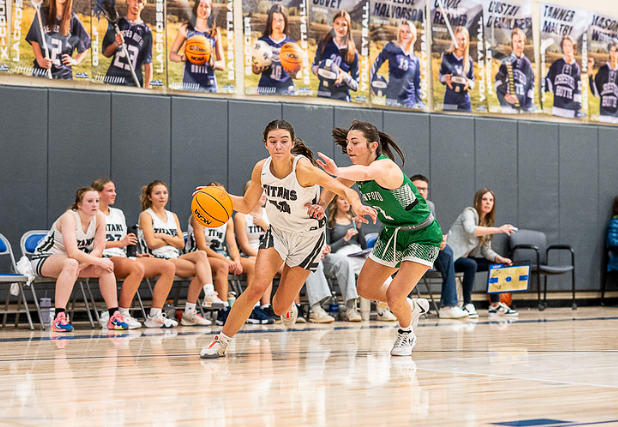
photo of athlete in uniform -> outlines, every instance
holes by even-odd
[[[48,70],[51,69],[52,78],[73,80],[73,67],[81,63],[91,46],[91,38],[77,15],[72,11],[73,5],[73,0],[51,0],[48,6],[41,8],[40,15],[48,53],[47,58],[43,48],[44,44],[41,38],[41,31],[38,20],[34,20],[25,39],[32,47],[35,58],[33,65],[32,76],[48,78]],[[78,53],[73,57],[74,52]]]
[[[397,40],[389,42],[377,56],[370,73],[370,81],[373,81],[374,77],[384,63],[388,60],[388,82],[386,90],[386,106],[398,106],[423,109],[425,106],[421,99],[421,68],[419,59],[413,50],[417,35],[416,27],[412,21],[402,20],[397,32]]]
[[[474,65],[469,53],[469,32],[464,26],[459,26],[454,29],[454,33],[456,44],[452,42],[450,48],[442,56],[439,74],[439,81],[446,86],[443,103],[443,110],[454,110],[471,112],[471,102],[468,90],[474,88],[475,83],[474,76]]]
[[[347,167],[338,167],[333,160],[321,153],[318,163],[325,171],[334,176],[347,187],[357,184],[363,200],[377,211],[380,222],[384,225],[369,257],[365,262],[357,280],[358,294],[366,299],[387,302],[391,311],[398,319],[400,328],[391,352],[392,356],[410,356],[417,339],[414,331],[420,315],[429,311],[429,303],[425,298],[412,300],[407,297],[438,256],[443,238],[441,228],[427,204],[409,178],[394,161],[394,150],[402,160],[402,166],[405,161],[402,151],[393,139],[369,123],[355,120],[349,129],[335,128],[333,134],[335,142],[349,157],[354,165]],[[334,195],[326,189],[322,192],[319,204],[311,207],[310,214],[321,216]],[[391,282],[387,281],[395,272],[399,272]]]
[[[265,191],[267,199],[266,209],[270,225],[260,244],[255,269],[255,278],[235,301],[222,331],[201,352],[202,359],[223,357],[230,341],[249,317],[254,307],[269,286],[280,267],[284,263],[279,286],[272,300],[273,313],[280,315],[283,324],[287,329],[294,325],[298,314],[295,299],[310,273],[317,269],[325,241],[325,219],[312,217],[308,212],[309,207],[319,201],[320,186],[348,200],[362,221],[367,222],[366,215],[375,221],[376,213],[372,208],[362,205],[358,194],[331,177],[312,163],[313,154],[295,134],[294,129],[287,121],[275,120],[268,124],[263,133],[263,143],[270,156],[258,162],[253,169],[249,186],[243,197],[231,196],[235,212],[243,214],[251,212]]]
[[[149,26],[142,20],[140,15],[148,0],[127,0],[128,11],[126,16],[118,20],[118,24],[121,34],[116,33],[115,29],[110,24],[105,34],[102,45],[102,55],[108,58],[113,57],[104,79],[104,83],[128,86],[136,86],[131,71],[132,66],[138,80],[140,87],[149,88],[153,77],[152,60],[152,32]],[[122,47],[124,43],[126,46],[127,58]]]
[[[600,98],[599,104],[600,114],[599,120],[603,122],[618,123],[618,119],[617,115],[618,109],[618,42],[612,41],[608,43],[608,61],[599,68],[595,75],[594,71],[595,61],[593,57],[589,56],[588,60],[589,78],[589,82],[592,93],[596,98]]]
[[[350,14],[343,10],[336,13],[333,19],[332,28],[318,44],[312,66],[312,72],[320,79],[317,96],[351,102],[350,90],[357,91],[359,87],[359,58],[351,31],[352,26]],[[319,71],[324,68],[334,73],[334,81],[327,81]]]
[[[581,113],[581,80],[580,67],[574,57],[576,46],[575,40],[569,35],[563,37],[560,44],[564,57],[557,60],[552,64],[545,78],[545,91],[553,93],[554,97],[552,111],[553,116],[568,118],[578,118]]]
[[[302,73],[301,70],[291,76],[282,66],[280,60],[280,51],[282,46],[290,42],[295,43],[295,41],[288,36],[288,17],[283,6],[279,4],[275,4],[271,8],[268,13],[262,36],[258,40],[265,42],[271,47],[272,53],[272,63],[268,66],[262,67],[252,64],[252,72],[255,74],[261,74],[257,89],[257,94],[296,95],[295,85],[292,79],[299,79]]]
[[[177,35],[171,47],[169,57],[170,61],[184,63],[184,71],[182,79],[182,89],[191,91],[212,92],[218,92],[215,70],[226,70],[220,31],[215,22],[214,17],[212,0],[196,0],[192,12],[191,18],[181,26]],[[212,48],[210,59],[203,65],[194,64],[189,61],[184,53],[183,43],[194,36],[204,36],[210,41]]]
[[[495,86],[497,95],[503,113],[511,113],[519,111],[528,112],[534,109],[534,93],[535,81],[534,70],[529,59],[524,54],[524,50],[526,39],[525,33],[521,29],[517,28],[511,32],[511,41],[512,53],[502,60],[498,73],[495,76]]]

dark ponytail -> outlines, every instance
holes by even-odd
[[[405,159],[403,153],[396,143],[388,134],[381,132],[373,125],[367,122],[363,122],[358,120],[354,120],[351,127],[347,130],[342,128],[334,128],[332,134],[335,144],[341,147],[343,154],[347,154],[347,136],[349,131],[355,130],[360,131],[367,140],[368,144],[374,141],[378,143],[376,154],[378,157],[383,154],[395,161],[393,150],[398,154],[402,161],[401,166],[405,165]]]
[[[291,153],[295,155],[301,155],[308,158],[311,163],[315,166],[318,166],[313,154],[312,150],[307,147],[304,142],[301,138],[296,138],[294,142],[295,142],[294,146],[291,150]]]

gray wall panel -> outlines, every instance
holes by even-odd
[[[123,210],[128,223],[136,221],[140,212],[139,196],[141,191],[141,187],[154,180],[161,180],[171,186],[170,157],[170,110],[171,98],[162,96],[148,96],[113,93],[112,98],[112,145],[111,178],[115,183],[118,194],[116,201],[117,207]],[[167,205],[167,209],[174,211],[174,194],[170,193],[170,201]]]
[[[494,192],[496,200],[496,226],[506,223],[518,225],[517,209],[518,205],[517,192],[518,188],[517,181],[517,122],[513,120],[505,120],[478,118],[474,121],[476,125],[475,132],[476,144],[475,179],[476,189],[489,188]]]
[[[392,111],[384,111],[384,132],[392,137],[402,150],[406,160],[403,170],[408,176],[416,174],[422,174],[430,178],[429,145],[430,138],[429,133],[429,114],[423,114]],[[396,161],[399,165],[401,162],[396,156]]]
[[[33,229],[44,229],[51,225],[48,218],[47,193],[48,181],[47,156],[48,91],[43,89],[0,87],[0,98],[8,108],[4,108],[0,116],[0,145],[2,153],[0,157],[0,199],[2,203],[0,214],[1,233],[10,241],[13,248],[19,254],[19,239],[24,232]]]
[[[78,188],[90,185],[93,180],[99,177],[110,177],[110,94],[98,92],[49,90],[49,103],[51,107],[49,113],[49,180],[50,184],[48,193],[50,218],[52,222],[74,201],[75,192]]]
[[[174,210],[178,215],[183,230],[187,229],[187,218],[190,211],[191,195],[197,185],[205,185],[212,181],[220,182],[227,187],[228,183],[228,127],[227,100],[222,100],[203,98],[173,97],[172,101],[171,124],[171,171],[172,175],[171,192],[174,196]]]
[[[549,241],[556,242],[559,237],[559,224],[557,220],[560,213],[559,207],[558,138],[558,125],[546,123],[530,122],[519,122],[519,142],[518,151],[519,167],[518,184],[519,190],[518,201],[518,227],[524,229],[542,230],[546,233]]]
[[[333,120],[333,107],[297,104],[282,104],[282,118],[290,123],[293,127],[297,136],[304,140],[305,142],[314,153],[314,157],[318,158],[317,152],[320,151],[332,158],[335,152],[335,149],[332,136]]]
[[[618,128],[600,127],[598,135],[599,139],[599,168],[598,172],[599,182],[599,220],[601,235],[605,237],[605,229],[608,222],[611,219],[612,207],[614,199],[618,194],[618,169],[617,165],[618,153]]]
[[[435,204],[439,214],[439,220],[445,235],[452,224],[465,207],[472,205],[475,189],[474,156],[474,119],[470,117],[460,117],[452,115],[437,115],[431,117],[430,124],[431,146],[430,144],[431,199]]]
[[[562,124],[559,131],[560,175],[560,243],[569,244],[574,248],[576,259],[582,261],[578,263],[577,282],[577,289],[591,289],[596,288],[599,281],[599,270],[597,266],[601,255],[601,247],[598,240],[598,192],[593,190],[598,188],[598,174],[597,129],[589,126],[566,125]],[[564,278],[560,283],[560,289],[568,289],[570,283]],[[569,258],[562,256],[562,261],[566,262]]]
[[[230,174],[229,179],[229,190],[232,194],[241,195],[243,186],[251,177],[251,173],[257,161],[269,156],[262,140],[265,127],[273,120],[282,118],[282,107],[280,103],[270,103],[239,101],[229,101],[229,153],[228,164]]]

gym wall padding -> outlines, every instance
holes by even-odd
[[[140,187],[157,178],[171,185],[171,209],[177,213],[184,230],[189,213],[190,195],[195,185],[213,180],[222,181],[233,194],[240,194],[255,162],[267,155],[261,140],[263,129],[269,121],[283,117],[294,125],[298,134],[313,148],[335,156],[342,165],[350,162],[331,144],[330,133],[333,126],[348,126],[354,118],[371,121],[398,140],[406,156],[406,174],[423,173],[430,178],[430,198],[436,205],[439,219],[445,233],[463,208],[472,204],[474,192],[485,185],[495,191],[498,205],[497,223],[511,222],[518,227],[544,230],[550,243],[569,243],[575,248],[578,290],[599,290],[600,257],[605,229],[618,182],[618,128],[598,125],[582,125],[372,109],[355,109],[348,106],[325,106],[164,95],[150,95],[0,86],[0,95],[9,107],[0,116],[0,194],[3,202],[0,210],[1,232],[9,238],[14,248],[19,249],[19,237],[29,229],[48,228],[66,206],[71,205],[76,189],[101,176],[110,176],[118,190],[117,206],[124,209],[128,222],[138,219]],[[564,275],[551,289],[569,290],[570,284]],[[480,275],[475,290],[482,290],[485,275]]]

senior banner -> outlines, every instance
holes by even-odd
[[[310,21],[309,44],[309,58],[311,62],[311,89],[319,97],[351,102],[367,103],[369,96],[369,89],[370,59],[369,54],[370,36],[369,32],[370,14],[370,0],[308,0]]]
[[[133,0],[98,0],[93,9],[92,16],[92,80],[97,83],[148,88],[161,88],[165,85],[167,70],[167,58],[165,46],[165,0],[152,0],[148,2]]]
[[[244,60],[243,67],[246,94],[273,95],[284,95],[289,96],[310,94],[309,63],[307,52],[307,40],[308,22],[307,5],[305,0],[264,1],[251,0],[243,2],[243,32]]]
[[[486,89],[487,84],[486,61],[482,47],[484,40],[482,16],[482,0],[431,0],[430,19],[432,27],[432,63],[434,104],[435,110],[471,112],[487,112]]]
[[[589,84],[589,112],[592,120],[610,123],[618,123],[618,18],[591,12],[591,24],[588,29],[588,62]]]
[[[167,0],[167,35],[168,85],[170,89],[198,92],[219,93],[234,93],[236,86],[235,75],[233,0]]]
[[[371,102],[375,105],[383,105],[419,109],[427,109],[428,82],[427,57],[428,53],[427,34],[428,25],[426,11],[427,4],[425,0],[373,0],[371,4],[370,27],[370,56],[372,67],[370,72],[371,92]]]
[[[490,112],[510,114],[538,112],[538,90],[535,90],[537,83],[532,21],[532,9],[530,1],[523,3],[510,2],[501,0],[484,2],[483,7],[484,27],[486,54],[486,82],[486,93]]]
[[[570,8],[555,4],[541,3],[540,8],[541,41],[540,46],[541,70],[541,104],[545,113],[564,118],[580,118],[587,116],[588,108],[587,48],[587,28],[590,22],[588,11],[582,9]]]
[[[12,2],[5,0],[0,0],[0,77],[3,73],[8,73],[11,59],[10,52],[10,37],[11,29],[10,24],[11,10]]]
[[[46,2],[44,7],[41,1],[32,1],[14,0],[12,5],[11,36],[9,54],[11,58],[9,67],[11,73],[50,79],[79,80],[89,80],[91,69],[90,55],[91,41],[90,33],[91,25],[90,11],[91,7],[89,0],[83,0]]]

